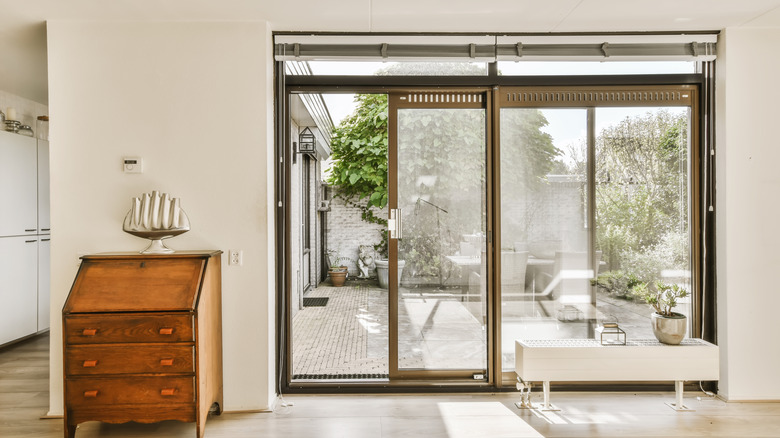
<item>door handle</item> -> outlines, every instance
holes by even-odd
[[[398,239],[402,239],[402,209],[390,209],[390,217],[388,220],[388,229],[390,238]]]

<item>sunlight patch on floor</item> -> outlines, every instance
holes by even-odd
[[[521,438],[544,438],[543,436],[505,405],[499,402],[439,402],[437,405],[441,414],[442,420],[446,428],[448,438],[471,438],[477,436],[509,436]]]

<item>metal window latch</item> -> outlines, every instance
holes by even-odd
[[[389,237],[393,239],[402,239],[402,228],[401,213],[401,209],[390,209],[390,217],[388,220],[388,225]]]

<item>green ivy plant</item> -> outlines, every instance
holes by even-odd
[[[375,215],[374,211],[385,207],[388,202],[387,188],[388,114],[388,103],[386,94],[361,94],[354,97],[357,104],[355,112],[334,129],[331,142],[333,165],[327,183],[338,187],[337,195],[350,205],[361,208],[362,219],[368,222],[386,225],[387,219]]]

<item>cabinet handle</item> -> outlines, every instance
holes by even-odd
[[[32,228],[34,229],[25,229],[25,232],[32,232],[37,231],[37,228]]]
[[[160,328],[159,330],[159,334],[164,335],[171,335],[173,332],[173,328]]]
[[[97,332],[97,329],[83,329],[82,334],[84,336],[95,336]]]
[[[160,365],[163,366],[172,366],[174,362],[174,359],[161,359],[160,361]]]
[[[42,242],[50,241],[52,239],[46,238],[45,239],[41,239]]]
[[[98,393],[98,390],[89,390],[84,392],[84,397],[87,398],[93,398],[97,397]]]
[[[87,368],[90,367],[96,367],[96,366],[98,362],[97,360],[85,360],[83,363],[83,367]]]
[[[166,388],[161,390],[161,396],[173,396],[175,392],[175,389],[173,388]]]
[[[25,243],[33,243],[38,241],[35,239],[31,240],[26,240]]]
[[[45,231],[49,231],[52,229],[48,228],[43,228],[40,230]]]

